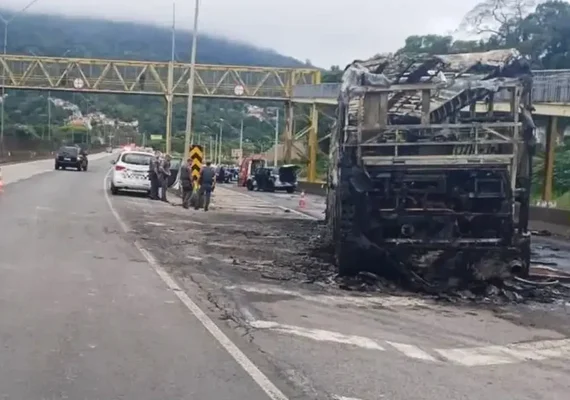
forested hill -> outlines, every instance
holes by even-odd
[[[170,28],[126,22],[120,22],[83,18],[68,18],[60,16],[26,13],[21,15],[9,25],[8,44],[8,53],[27,54],[34,53],[38,55],[86,57],[119,59],[160,60],[165,61],[171,58],[171,32]],[[262,49],[246,44],[201,33],[198,37],[197,59],[200,63],[269,66],[299,66],[304,64],[298,60],[279,54],[275,51]],[[179,61],[190,60],[191,36],[190,32],[178,32],[176,39],[176,56]],[[0,13],[6,17],[10,15],[9,11],[0,9]]]
[[[52,15],[41,15],[26,12],[9,24],[7,53],[43,56],[168,61],[171,57],[171,28],[132,23],[83,18],[70,18]],[[51,95],[78,105],[82,113],[103,112],[107,117],[123,121],[139,120],[140,130],[146,134],[165,134],[165,103],[163,97],[104,94],[100,95],[56,92]],[[48,113],[47,92],[9,91],[5,103],[6,136],[20,142],[39,137],[45,133],[48,120],[51,114],[52,132],[59,132],[70,113],[52,106],[52,113]],[[286,67],[305,66],[299,60],[247,44],[205,34],[198,36],[197,59],[198,63],[237,65]],[[226,122],[224,139],[230,142],[239,138],[237,133],[247,105],[242,102],[219,99],[196,99],[194,110],[196,128],[199,133],[218,132],[220,118]],[[245,139],[266,149],[273,141],[273,130],[272,125],[255,117],[245,117]],[[186,115],[186,102],[184,98],[176,98],[174,103],[173,130],[177,137],[175,148],[180,151],[182,144],[180,137],[185,129]],[[191,33],[179,31],[176,38],[176,61],[190,61]],[[9,18],[11,12],[0,10],[4,18]]]

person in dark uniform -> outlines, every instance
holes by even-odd
[[[187,161],[181,166],[180,175],[180,182],[182,189],[182,201],[183,199],[182,206],[187,209],[188,209],[190,205],[190,200],[193,191],[193,187],[191,177],[191,165],[192,161],[189,157]]]
[[[150,198],[153,200],[159,200],[158,193],[159,184],[158,171],[159,164],[158,153],[151,160],[149,167],[150,192]]]
[[[199,180],[200,188],[199,190],[200,198],[203,199],[204,211],[208,211],[209,206],[211,197],[211,194],[213,190],[216,176],[216,171],[211,165],[211,161],[207,161],[205,166],[200,172],[200,176]],[[199,209],[199,203],[194,209]]]
[[[165,201],[163,202],[168,202],[166,195],[168,187],[168,183],[171,172],[170,170],[171,166],[171,156],[167,153],[162,161],[159,165],[159,171],[158,175],[161,192],[160,200]]]

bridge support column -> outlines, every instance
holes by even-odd
[[[311,106],[309,117],[309,121],[308,150],[308,182],[317,182],[317,164],[318,142],[318,126],[319,114],[317,104],[313,103]]]
[[[166,153],[170,154],[172,150],[171,146],[172,142],[172,126],[173,96],[171,95],[166,95],[166,118],[166,144],[165,149]]]
[[[554,162],[555,151],[557,135],[558,135],[558,117],[552,116],[548,118],[546,137],[545,156],[544,167],[544,175],[543,182],[542,201],[552,201],[553,182]]]
[[[294,119],[294,107],[292,102],[289,101],[285,103],[285,126],[283,138],[284,146],[284,150],[283,155],[284,163],[290,163],[292,156],[293,139]]]

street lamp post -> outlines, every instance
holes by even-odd
[[[3,50],[3,55],[5,56],[7,52],[8,38],[8,27],[11,22],[21,14],[25,12],[29,8],[40,0],[32,0],[25,6],[17,12],[7,19],[0,15],[0,19],[4,25]],[[4,66],[2,69],[2,86],[0,106],[0,154],[4,153],[4,122],[5,104],[4,106],[5,98],[5,84],[6,72]]]
[[[187,113],[184,149],[184,154],[188,154],[190,144],[192,137],[192,118],[193,104],[194,86],[196,63],[196,56],[197,40],[198,30],[199,10],[200,0],[195,0],[194,27],[193,32],[190,67],[190,75],[188,83],[188,94]]]

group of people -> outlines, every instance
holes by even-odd
[[[167,154],[163,156],[160,152],[156,152],[154,157],[149,164],[149,177],[151,186],[150,191],[150,198],[153,200],[160,200],[167,202],[166,194],[168,187],[168,183],[171,173],[171,156]]]
[[[187,209],[193,206],[197,211],[203,205],[204,211],[208,211],[212,194],[215,184],[216,172],[209,160],[202,168],[198,177],[192,177],[192,160],[188,158],[187,162],[182,165],[180,172],[180,179],[183,195],[183,201],[182,206]]]
[[[208,211],[212,193],[214,189],[216,177],[216,172],[210,161],[202,168],[198,177],[192,177],[192,159],[189,158],[181,167],[180,172],[180,181],[183,193],[183,201],[182,206],[187,209],[192,206],[196,209],[203,207],[205,211]],[[150,198],[153,200],[161,200],[168,203],[166,195],[171,174],[171,156],[167,154],[163,156],[160,152],[156,152],[154,157],[149,164],[149,177],[151,186],[150,191]]]

